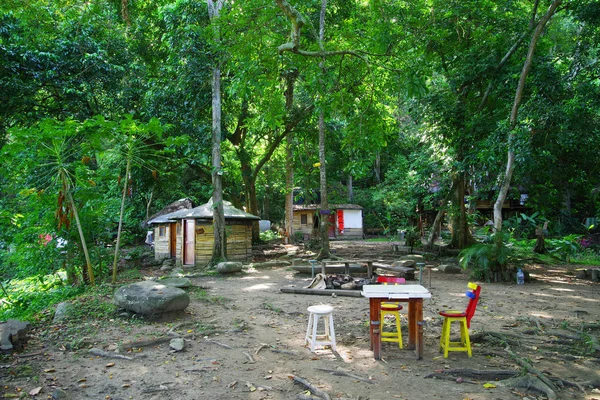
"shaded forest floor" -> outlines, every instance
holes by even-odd
[[[465,292],[469,277],[466,273],[453,275],[432,271],[432,298],[424,302],[425,336],[424,359],[416,361],[413,352],[389,343],[383,343],[383,360],[375,361],[369,348],[368,301],[363,298],[284,294],[278,290],[284,286],[304,287],[310,283],[310,276],[297,274],[286,266],[263,269],[250,268],[243,273],[226,276],[197,276],[192,278],[191,302],[186,311],[151,320],[123,317],[114,312],[110,317],[35,326],[26,349],[22,353],[0,357],[0,392],[4,396],[48,398],[59,387],[65,399],[293,399],[308,395],[304,386],[293,382],[292,376],[301,377],[334,399],[492,399],[547,398],[553,395],[517,385],[505,386],[495,379],[510,371],[523,375],[525,361],[531,374],[537,371],[556,385],[557,398],[582,399],[600,399],[600,361],[598,349],[598,334],[600,326],[599,284],[574,279],[566,267],[532,265],[527,268],[534,280],[526,285],[482,283],[482,297],[471,325],[471,335],[474,345],[472,359],[464,353],[451,353],[447,360],[437,351],[442,322],[437,312],[448,307],[462,309],[466,304]],[[333,305],[338,353],[323,348],[311,353],[304,345],[308,306],[321,303]],[[332,250],[340,257],[393,261],[396,257],[389,243],[332,242]],[[256,248],[255,261],[315,257],[312,253],[294,246],[273,245]],[[171,352],[168,341],[174,334],[185,337],[185,349],[180,352]],[[120,354],[130,359],[100,357],[89,353],[90,347]],[[146,277],[164,274],[157,268],[144,268],[141,273]],[[99,299],[109,305],[112,289]],[[407,336],[405,318],[403,324],[405,343]]]

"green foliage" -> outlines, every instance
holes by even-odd
[[[507,265],[511,260],[513,253],[512,248],[506,244],[509,238],[506,234],[492,234],[486,243],[479,243],[471,246],[461,251],[459,255],[459,262],[463,269],[470,269],[473,277],[479,279],[491,280],[498,281],[507,278],[502,276],[507,270]]]
[[[8,293],[2,293],[0,308],[0,320],[4,320],[10,318],[29,320],[39,317],[39,313],[52,307],[53,305],[71,298],[83,292],[83,288],[66,285],[58,273],[51,275],[36,275],[21,279],[13,279],[2,284]]]
[[[535,236],[536,229],[541,225],[541,223],[544,219],[540,217],[538,212],[535,212],[529,216],[524,213],[518,213],[503,222],[503,227],[509,230],[514,238],[531,238]]]
[[[559,239],[548,239],[548,245],[550,248],[550,253],[557,255],[561,259],[569,263],[572,257],[576,255],[581,248],[579,241],[582,237],[581,235],[571,234]]]
[[[266,242],[273,240],[280,239],[281,239],[280,235],[276,232],[272,230],[266,230],[261,232],[260,233],[260,237],[261,241]]]

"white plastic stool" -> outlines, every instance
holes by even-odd
[[[305,338],[305,342],[310,345],[311,352],[314,352],[315,346],[331,346],[332,350],[336,353],[336,345],[333,318],[333,307],[328,305],[315,305],[307,308],[309,315],[308,325]],[[324,334],[317,334],[318,323],[320,318],[322,318],[324,323]]]

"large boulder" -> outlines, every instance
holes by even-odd
[[[70,303],[66,302],[60,302],[56,307],[54,316],[53,321],[53,323],[57,323],[61,322],[66,319],[72,314],[74,310],[74,306]]]
[[[442,264],[437,267],[437,269],[441,272],[451,274],[457,274],[462,272],[462,268],[460,266],[452,264]]]
[[[21,350],[27,341],[27,333],[31,328],[31,324],[26,321],[21,321],[14,319],[9,319],[6,321],[0,323],[0,350],[2,351]]]
[[[114,295],[113,300],[118,307],[138,313],[146,315],[161,314],[167,312],[177,311],[185,309],[188,305],[190,301],[188,294],[183,290],[178,288],[165,285],[159,282],[149,281],[143,281],[118,288]]]
[[[190,279],[185,277],[166,277],[159,279],[157,282],[167,286],[170,286],[180,288],[187,288],[192,286],[192,283]]]
[[[242,270],[243,264],[240,262],[221,262],[219,263],[218,263],[216,268],[217,272],[222,274],[226,273],[230,273],[241,272]]]

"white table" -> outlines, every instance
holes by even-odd
[[[423,299],[431,298],[431,294],[423,285],[404,284],[398,285],[364,285],[361,295],[369,299],[370,305],[370,327],[371,347],[374,353],[374,359],[381,359],[381,337],[380,314],[381,305],[382,301],[389,300],[408,303],[408,327],[409,337],[407,349],[415,349],[417,359],[421,359],[423,355]]]

